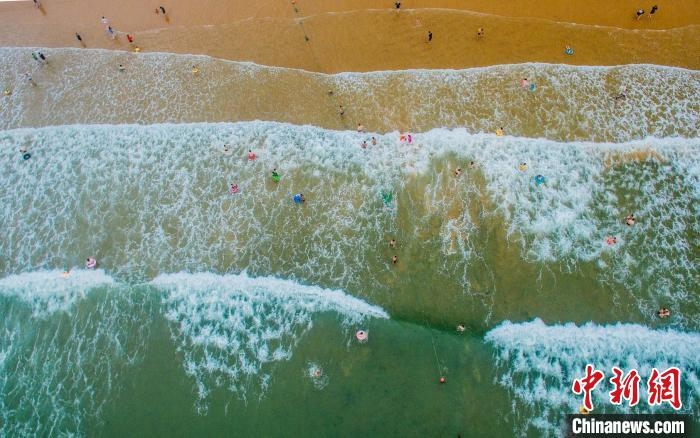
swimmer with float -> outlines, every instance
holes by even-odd
[[[536,185],[541,185],[545,183],[545,178],[543,175],[539,174],[537,175],[536,175],[534,180],[535,180]]]
[[[303,194],[302,193],[298,193],[293,196],[293,199],[294,203],[299,204],[301,204],[305,202],[305,198]]]

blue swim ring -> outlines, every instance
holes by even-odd
[[[534,84],[530,84],[529,89],[531,91],[535,91],[536,89],[536,85]]]
[[[573,55],[574,53],[574,52],[573,48],[569,47],[568,46],[565,50],[565,54],[569,55]]]
[[[30,153],[27,153],[23,154],[23,159],[26,160],[30,159],[31,158],[31,154]]]
[[[302,194],[298,194],[294,195],[293,199],[295,203],[300,204],[302,202],[301,195]]]

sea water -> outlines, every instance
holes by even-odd
[[[139,102],[136,121],[117,104],[112,113],[71,103],[67,121],[111,123],[8,129],[0,132],[0,174],[6,189],[0,193],[0,293],[4,330],[0,345],[0,402],[3,434],[153,435],[176,434],[299,435],[313,430],[320,435],[443,436],[558,435],[563,414],[576,412],[582,400],[569,389],[590,362],[601,368],[637,368],[643,376],[652,367],[676,366],[683,371],[683,411],[698,414],[698,255],[700,179],[696,72],[650,66],[600,68],[527,65],[449,72],[407,72],[315,77],[308,73],[210,61],[221,68],[250,69],[256,77],[295,75],[321,91],[328,82],[362,96],[377,92],[390,80],[418,94],[441,82],[447,91],[463,81],[491,81],[495,77],[541,76],[542,96],[514,88],[518,101],[501,103],[513,126],[501,138],[491,132],[496,117],[475,116],[453,101],[459,112],[417,117],[440,106],[417,98],[404,113],[412,134],[375,114],[377,127],[365,134],[311,118],[303,125],[283,122],[179,123],[196,119],[171,106],[173,120]],[[3,126],[50,125],[63,117],[31,102],[42,90],[15,90],[3,108]],[[607,95],[618,88],[619,75],[640,79],[651,88],[633,104],[602,109],[587,100],[594,91]],[[50,92],[40,98],[61,108],[73,97]],[[602,392],[594,398],[601,411],[628,411],[611,406]],[[602,92],[588,81],[618,78]],[[654,314],[659,307],[669,307],[673,317],[660,321]],[[98,270],[83,269],[88,256],[98,259]],[[359,329],[370,334],[367,343],[354,338]],[[534,116],[517,108],[529,105],[542,113]],[[633,227],[623,222],[630,212],[638,219]],[[303,205],[292,202],[298,192],[306,196]],[[32,157],[25,161],[18,149],[27,148]],[[574,110],[568,119],[561,98]],[[279,183],[270,178],[274,168],[281,176]]]

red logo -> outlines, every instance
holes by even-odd
[[[584,393],[584,397],[583,406],[589,411],[593,410],[593,406],[591,400],[591,392],[600,382],[604,377],[604,372],[594,369],[593,365],[587,363],[586,370],[586,374],[584,378],[574,380],[572,388],[573,392],[578,395],[579,394]]]
[[[656,368],[653,368],[647,383],[648,397],[647,401],[650,406],[660,405],[666,402],[676,410],[681,409],[682,405],[680,394],[680,370],[676,367],[672,367],[660,373]],[[636,406],[639,401],[639,389],[640,377],[636,369],[632,369],[627,375],[619,367],[612,367],[613,377],[609,379],[614,388],[609,393],[610,402],[614,405],[621,405],[623,400],[627,400],[630,407]],[[594,368],[593,364],[587,364],[584,378],[573,380],[572,391],[578,395],[583,394],[583,408],[588,411],[592,411],[593,407],[591,399],[591,393],[604,378],[604,373]]]

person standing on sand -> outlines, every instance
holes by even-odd
[[[38,1],[40,0],[33,0],[34,5],[38,8],[42,7],[41,6],[40,2]]]
[[[431,42],[433,37],[433,35],[431,31],[428,31],[428,42]]]
[[[398,14],[400,10],[401,4],[402,3],[397,1],[394,5],[395,5],[396,13]]]
[[[339,105],[339,114],[341,117],[344,116],[345,111],[344,110],[343,106],[341,105]]]
[[[645,11],[642,9],[638,9],[636,13],[636,19],[639,20],[644,15]]]
[[[106,29],[109,25],[109,20],[104,17],[106,16],[102,16],[101,21],[102,24]]]
[[[364,126],[360,123],[358,123],[357,128],[357,132],[359,133],[363,133],[364,131]]]
[[[84,44],[83,40],[81,36],[77,31],[75,34],[76,39],[80,42],[81,45],[85,45]]]
[[[484,36],[484,30],[483,28],[479,28],[477,31],[477,39],[479,40],[483,38]]]
[[[131,34],[127,34],[127,39],[129,43],[133,43],[134,41],[134,39],[132,35]]]
[[[657,5],[653,5],[649,13],[649,18],[652,18],[658,9],[658,7]]]

